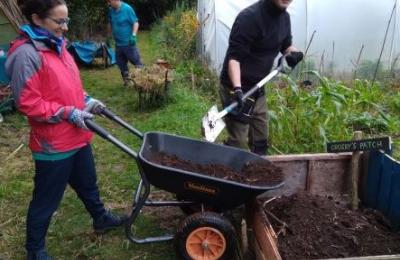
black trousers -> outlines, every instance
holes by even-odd
[[[45,248],[45,237],[53,214],[57,209],[60,203],[67,185],[68,184],[73,188],[94,220],[105,213],[104,206],[100,199],[94,162],[91,146],[87,145],[71,156],[65,159],[52,161],[40,160],[35,160],[35,165],[34,188],[31,201],[29,205],[27,220],[27,226],[26,249],[29,251],[35,251]]]

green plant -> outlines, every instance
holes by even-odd
[[[163,56],[174,63],[177,61],[182,61],[196,58],[196,37],[198,26],[195,10],[188,10],[186,6],[177,4],[174,10],[168,13],[160,24],[161,28],[160,43],[164,52]]]
[[[170,62],[173,66],[175,72],[174,85],[187,87],[192,90],[196,90],[200,95],[217,99],[217,91],[219,83],[218,76],[198,60],[196,54],[196,39],[198,24],[195,11],[187,8],[187,5],[181,4],[177,4],[174,10],[170,11],[163,19],[153,26],[152,31],[152,38],[159,47],[160,51],[159,55]]]
[[[294,81],[288,77],[282,78],[283,82],[278,87],[274,84],[268,84],[268,102],[270,122],[270,142],[278,151],[286,153],[313,152],[324,152],[326,141],[350,140],[354,130],[362,130],[368,135],[395,135],[400,123],[399,118],[395,116],[398,102],[398,95],[393,95],[393,90],[380,84],[371,85],[369,81],[356,80],[347,84],[324,77],[315,71],[305,72],[317,80],[311,89],[298,87]]]
[[[107,21],[108,6],[107,1],[91,0],[67,0],[71,22],[68,35],[70,39],[78,39],[82,40],[104,38],[107,32],[106,31],[108,20]],[[144,29],[148,28],[159,19],[163,17],[167,12],[175,8],[177,5],[186,6],[187,8],[192,7],[196,4],[196,0],[126,0],[125,2],[131,5],[135,10],[137,16],[138,16],[140,24],[140,28]]]

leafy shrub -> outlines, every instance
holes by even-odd
[[[217,97],[217,88],[219,80],[216,74],[209,69],[197,59],[196,48],[196,44],[198,27],[198,23],[195,10],[189,9],[187,5],[181,4],[177,4],[174,10],[170,12],[152,28],[152,38],[157,40],[161,56],[173,64],[176,75],[175,81],[177,85],[183,86],[193,90],[199,90],[202,95],[207,96]]]
[[[107,18],[108,8],[107,1],[103,0],[67,0],[71,21],[69,34],[69,38],[86,39],[96,39],[100,37],[104,37],[106,34]],[[128,3],[134,8],[139,20],[141,28],[148,28],[158,19],[164,16],[169,11],[175,8],[176,5],[180,5],[188,7],[192,7],[196,4],[196,0],[125,0],[124,2]]]
[[[355,130],[359,130],[364,131],[368,133],[376,133],[383,132],[387,130],[388,130],[388,123],[384,118],[380,117],[375,117],[368,112],[362,112],[364,113],[354,115],[350,115],[347,119],[347,124],[353,126],[351,127]]]
[[[196,0],[135,0],[135,1],[131,0],[127,2],[132,4],[135,8],[140,18],[141,26],[146,28],[153,24],[156,20],[165,16],[167,12],[173,10],[177,4],[182,5],[189,7],[193,7],[197,2]]]
[[[196,58],[196,37],[198,29],[198,24],[195,10],[187,10],[185,6],[181,5],[177,5],[174,11],[170,12],[165,16],[161,25],[162,29],[161,28],[160,42],[165,58],[173,62],[178,61],[182,61]]]

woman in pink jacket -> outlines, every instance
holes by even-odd
[[[6,70],[11,80],[11,85],[18,110],[27,117],[31,127],[29,144],[35,164],[34,189],[27,216],[27,228],[26,247],[28,259],[52,259],[47,253],[45,247],[45,238],[51,218],[59,205],[67,184],[74,189],[93,219],[93,227],[96,232],[103,232],[111,228],[122,225],[127,217],[120,217],[112,214],[106,210],[99,196],[94,161],[90,144],[92,133],[86,128],[84,120],[92,118],[103,104],[99,101],[86,95],[83,89],[78,69],[73,59],[66,49],[64,34],[68,29],[68,10],[64,0],[19,0],[21,11],[30,23],[20,28],[20,35],[11,45],[6,65]]]

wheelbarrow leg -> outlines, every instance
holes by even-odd
[[[155,242],[159,242],[172,240],[175,236],[169,234],[161,236],[153,237],[139,238],[135,237],[132,231],[132,226],[137,217],[141,210],[145,205],[150,193],[150,185],[142,172],[141,167],[139,167],[141,178],[134,197],[134,201],[132,211],[129,218],[126,223],[125,228],[125,232],[128,239],[132,242],[140,244]]]
[[[140,198],[140,194],[142,190],[143,186],[143,180],[141,179],[139,183],[138,187],[135,193],[134,200],[134,202],[132,206],[135,207],[135,205],[139,202]],[[147,198],[146,199],[147,201]]]

